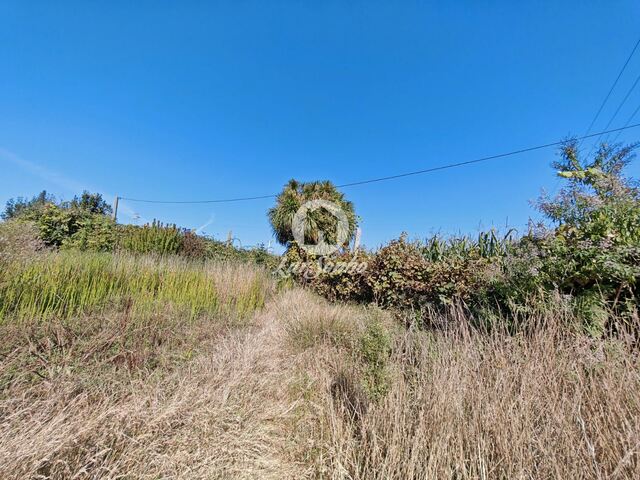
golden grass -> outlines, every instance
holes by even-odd
[[[307,422],[308,435],[316,439],[314,446],[316,470],[321,477],[338,479],[525,478],[640,478],[640,370],[637,347],[631,339],[597,340],[567,334],[554,326],[563,322],[546,319],[547,326],[526,337],[481,333],[470,330],[465,318],[454,313],[445,323],[458,325],[445,332],[406,332],[398,335],[387,368],[391,372],[389,392],[378,402],[363,400],[362,381],[357,370],[347,363],[337,363],[335,349],[318,346],[301,368],[317,380],[307,414],[316,416],[314,422]]]
[[[242,324],[223,312],[191,318],[171,308],[138,318],[133,310],[85,314],[70,322],[61,320],[6,322],[0,326],[3,341],[0,360],[0,478],[250,478],[409,479],[454,478],[640,478],[640,371],[636,347],[630,339],[596,340],[559,330],[568,319],[544,318],[546,325],[525,337],[472,331],[465,318],[455,311],[437,323],[448,327],[434,332],[406,330],[377,309],[329,304],[304,290],[292,289],[269,298],[264,309]],[[381,369],[387,392],[375,401],[367,392],[368,357],[362,345],[372,325],[383,326],[393,346]],[[226,285],[236,285],[246,274],[228,267]]]
[[[282,336],[272,316],[260,313],[249,323],[228,322],[226,317],[199,317],[194,320],[169,311],[144,319],[127,318],[128,312],[86,316],[73,323],[57,321],[1,325],[0,330],[5,338],[0,369],[0,478],[202,478],[293,478],[301,468],[288,460],[286,452],[286,429],[281,426],[291,411],[288,395],[289,366],[280,346]]]

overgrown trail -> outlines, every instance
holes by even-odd
[[[64,324],[20,326],[0,325],[4,348],[0,365],[0,478],[22,478],[263,479],[394,480],[444,478],[640,478],[640,363],[634,339],[616,338],[598,339],[567,333],[562,312],[544,319],[545,326],[527,335],[478,332],[459,309],[438,320],[439,330],[408,328],[374,307],[331,304],[309,292],[296,288],[272,295],[264,308],[242,324],[227,318],[201,318],[198,324],[166,313],[142,325],[127,326],[123,316],[83,318],[73,324],[77,331]]]
[[[301,477],[304,467],[292,460],[289,424],[296,405],[289,392],[292,364],[285,348],[282,323],[277,319],[274,304],[278,297],[257,314],[250,326],[230,329],[202,345],[196,358],[169,372],[155,371],[148,376],[138,376],[106,386],[110,379],[103,376],[93,385],[87,385],[88,379],[62,374],[24,390],[21,398],[0,398],[0,477],[5,478],[117,478],[124,476],[138,478],[235,478],[276,479]]]
[[[201,355],[189,374],[203,387],[197,406],[193,414],[191,427],[183,429],[187,438],[181,444],[188,445],[188,437],[197,438],[198,447],[197,451],[172,452],[168,465],[175,475],[187,478],[234,478],[277,479],[302,477],[304,466],[296,463],[291,454],[295,447],[291,442],[291,424],[296,407],[296,400],[292,397],[290,389],[294,366],[287,348],[282,322],[278,319],[274,304],[280,300],[277,296],[256,318],[254,326],[229,334],[214,346],[209,354]]]

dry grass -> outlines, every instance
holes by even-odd
[[[136,318],[126,311],[88,315],[74,320],[0,325],[3,342],[0,370],[0,478],[318,478],[351,479],[490,478],[640,478],[640,369],[632,341],[623,339],[603,341],[568,334],[554,327],[567,319],[558,319],[526,337],[474,332],[458,314],[437,323],[449,326],[446,331],[427,332],[402,329],[386,314],[373,309],[328,304],[309,293],[296,289],[278,293],[250,321],[238,322],[222,314],[192,318],[171,310]],[[380,399],[372,401],[365,384],[372,365],[365,349],[371,324],[384,328],[393,346],[383,365],[374,365],[388,385]]]
[[[45,334],[8,332],[16,339],[12,352],[6,355],[0,372],[5,380],[0,405],[0,478],[281,478],[282,472],[292,478],[300,468],[288,464],[283,451],[286,429],[280,427],[290,408],[286,388],[287,369],[279,347],[275,324],[263,316],[241,329],[225,327],[223,319],[201,319],[198,323],[166,321],[164,326],[157,316],[147,327],[126,345],[115,345],[122,318],[84,318],[95,325],[92,335],[71,335],[60,325]],[[142,340],[155,335],[158,339],[149,345]]]
[[[603,341],[568,335],[549,324],[526,338],[495,333],[490,335],[471,331],[463,318],[457,317],[442,323],[459,325],[446,332],[431,333],[415,331],[398,335],[387,368],[391,372],[389,393],[380,402],[362,401],[361,382],[352,368],[335,362],[336,352],[323,346],[317,348],[302,368],[318,380],[309,414],[315,412],[316,420],[306,426],[317,440],[314,448],[318,474],[325,478],[371,479],[488,478],[640,478],[640,371],[637,351],[630,340]]]

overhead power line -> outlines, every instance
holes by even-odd
[[[640,44],[640,38],[639,38],[618,74],[616,78],[604,99],[591,122],[585,134],[588,135],[593,127],[598,118],[611,95],[621,77]]]
[[[244,197],[223,199],[207,200],[178,201],[153,200],[145,199],[140,199],[124,197],[117,197],[121,200],[124,200],[132,202],[148,203],[171,204],[199,204],[222,203],[226,203],[244,201],[257,200],[262,199],[273,198],[277,196],[275,193],[270,195],[257,196],[249,197]]]
[[[620,103],[612,116],[605,127],[605,130],[608,129],[628,99],[632,92],[633,92],[640,81],[640,75],[638,75],[630,88],[623,99]]]
[[[640,76],[639,74],[630,88],[627,92],[625,96],[618,106],[610,119],[605,127],[605,131],[607,130],[617,116],[620,111],[627,100],[640,81]],[[587,155],[588,158],[592,153],[596,147],[597,144],[602,143],[608,143],[609,135],[607,133],[603,140],[600,139],[606,134],[602,133],[598,138],[591,147]],[[619,136],[620,131],[616,132]]]
[[[341,188],[386,181],[444,170],[493,160],[562,145],[566,140],[561,140],[553,142],[520,149],[498,154],[460,162],[443,165],[405,173],[375,178],[342,184],[335,186]],[[163,204],[205,204],[238,202],[273,198],[277,197],[277,194],[254,196],[208,200],[175,201],[143,199],[124,197],[118,199],[133,202]],[[639,123],[618,128],[590,134],[577,137],[576,140],[581,140],[607,134],[618,132],[625,130],[640,127]]]
[[[625,126],[629,125],[640,110],[640,105],[638,105],[634,111],[628,119],[624,126]],[[618,131],[618,132],[611,143],[615,143],[619,137],[622,132],[623,131]]]

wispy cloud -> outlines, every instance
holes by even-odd
[[[85,190],[96,192],[100,192],[108,199],[116,196],[112,194],[89,184],[83,183],[42,166],[32,161],[27,160],[14,153],[0,146],[0,159],[10,162],[27,172],[42,179],[47,183],[63,189],[69,193],[78,194]],[[148,221],[141,217],[132,209],[120,200],[119,205],[118,212],[123,214],[130,219],[140,219],[144,222]]]
[[[47,182],[70,192],[78,193],[87,188],[87,186],[81,183],[64,176],[58,173],[52,171],[42,166],[24,159],[12,152],[4,148],[0,147],[0,158],[10,162],[28,172],[43,179]]]
[[[213,224],[215,217],[215,213],[212,213],[210,217],[207,221],[207,222],[197,228],[196,227],[195,233],[198,234],[202,234],[204,229]]]

